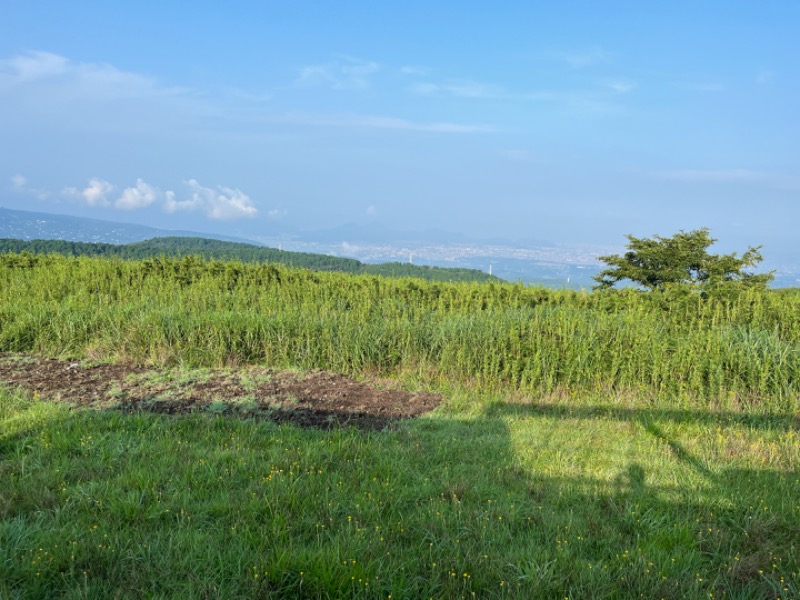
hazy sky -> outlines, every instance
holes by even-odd
[[[372,222],[403,229],[439,228],[484,237],[549,239],[558,242],[622,243],[624,234],[647,235],[710,226],[715,237],[738,244],[793,245],[800,216],[800,3],[795,1],[559,2],[216,2],[51,2],[0,0],[0,205],[178,228],[253,235]]]

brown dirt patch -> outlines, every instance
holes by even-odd
[[[0,384],[24,389],[37,398],[68,403],[73,406],[101,409],[144,410],[168,414],[182,414],[200,411],[235,416],[264,418],[309,427],[325,428],[350,425],[367,429],[381,429],[400,419],[416,417],[433,409],[441,402],[440,394],[414,393],[399,389],[385,381],[359,382],[340,374],[318,370],[307,372],[275,370],[254,366],[231,369],[148,369],[128,364],[95,364],[85,361],[66,361],[27,355],[0,353]]]

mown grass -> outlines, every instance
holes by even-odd
[[[588,396],[544,403],[475,400],[466,389],[461,402],[486,408],[472,417],[436,415],[381,432],[303,430],[290,426],[201,415],[180,418],[111,412],[73,411],[4,391],[0,396],[0,482],[0,595],[4,598],[207,597],[221,598],[358,597],[366,598],[551,597],[591,598],[664,597],[791,598],[800,594],[800,433],[792,415],[761,416],[668,409]]]
[[[158,260],[137,262],[53,257],[0,256],[0,351],[37,352],[95,360],[130,359],[162,367],[170,384],[197,377],[197,368],[251,363],[391,375],[408,386],[443,391],[449,400],[433,414],[391,430],[366,432],[350,429],[319,431],[205,414],[175,418],[146,414],[71,410],[0,390],[0,597],[426,598],[491,597],[546,598],[788,598],[800,596],[800,298],[796,289],[704,298],[678,290],[663,294],[558,292],[512,285],[450,285],[309,273],[269,266]]]

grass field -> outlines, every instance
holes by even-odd
[[[0,351],[39,353],[106,361],[131,360],[172,371],[170,379],[180,386],[182,369],[255,363],[390,377],[409,390],[437,390],[446,400],[435,412],[384,430],[306,429],[255,418],[230,418],[206,412],[177,417],[141,412],[78,410],[8,388],[0,390],[0,598],[340,598],[800,598],[800,330],[797,292],[704,301],[625,292],[586,295],[513,286],[439,285],[342,276],[314,276],[283,269],[255,271],[238,264],[215,274],[205,265],[159,269],[142,263],[50,258],[48,263],[0,267]]]
[[[792,598],[800,594],[800,435],[792,418],[682,410],[588,397],[536,403],[460,398],[475,405],[469,416],[438,414],[380,432],[302,430],[292,426],[203,415],[181,418],[113,412],[77,411],[2,393],[0,536],[0,594],[4,597],[362,597],[367,598],[474,597],[687,597]]]

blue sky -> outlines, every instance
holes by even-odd
[[[374,223],[401,229],[437,228],[480,237],[622,244],[624,235],[666,234],[708,225],[724,245],[765,244],[765,252],[794,247],[800,214],[800,34],[800,4],[791,1],[642,3],[638,2],[343,2],[119,3],[0,1],[0,202],[3,206],[222,233],[266,235],[352,223]]]

